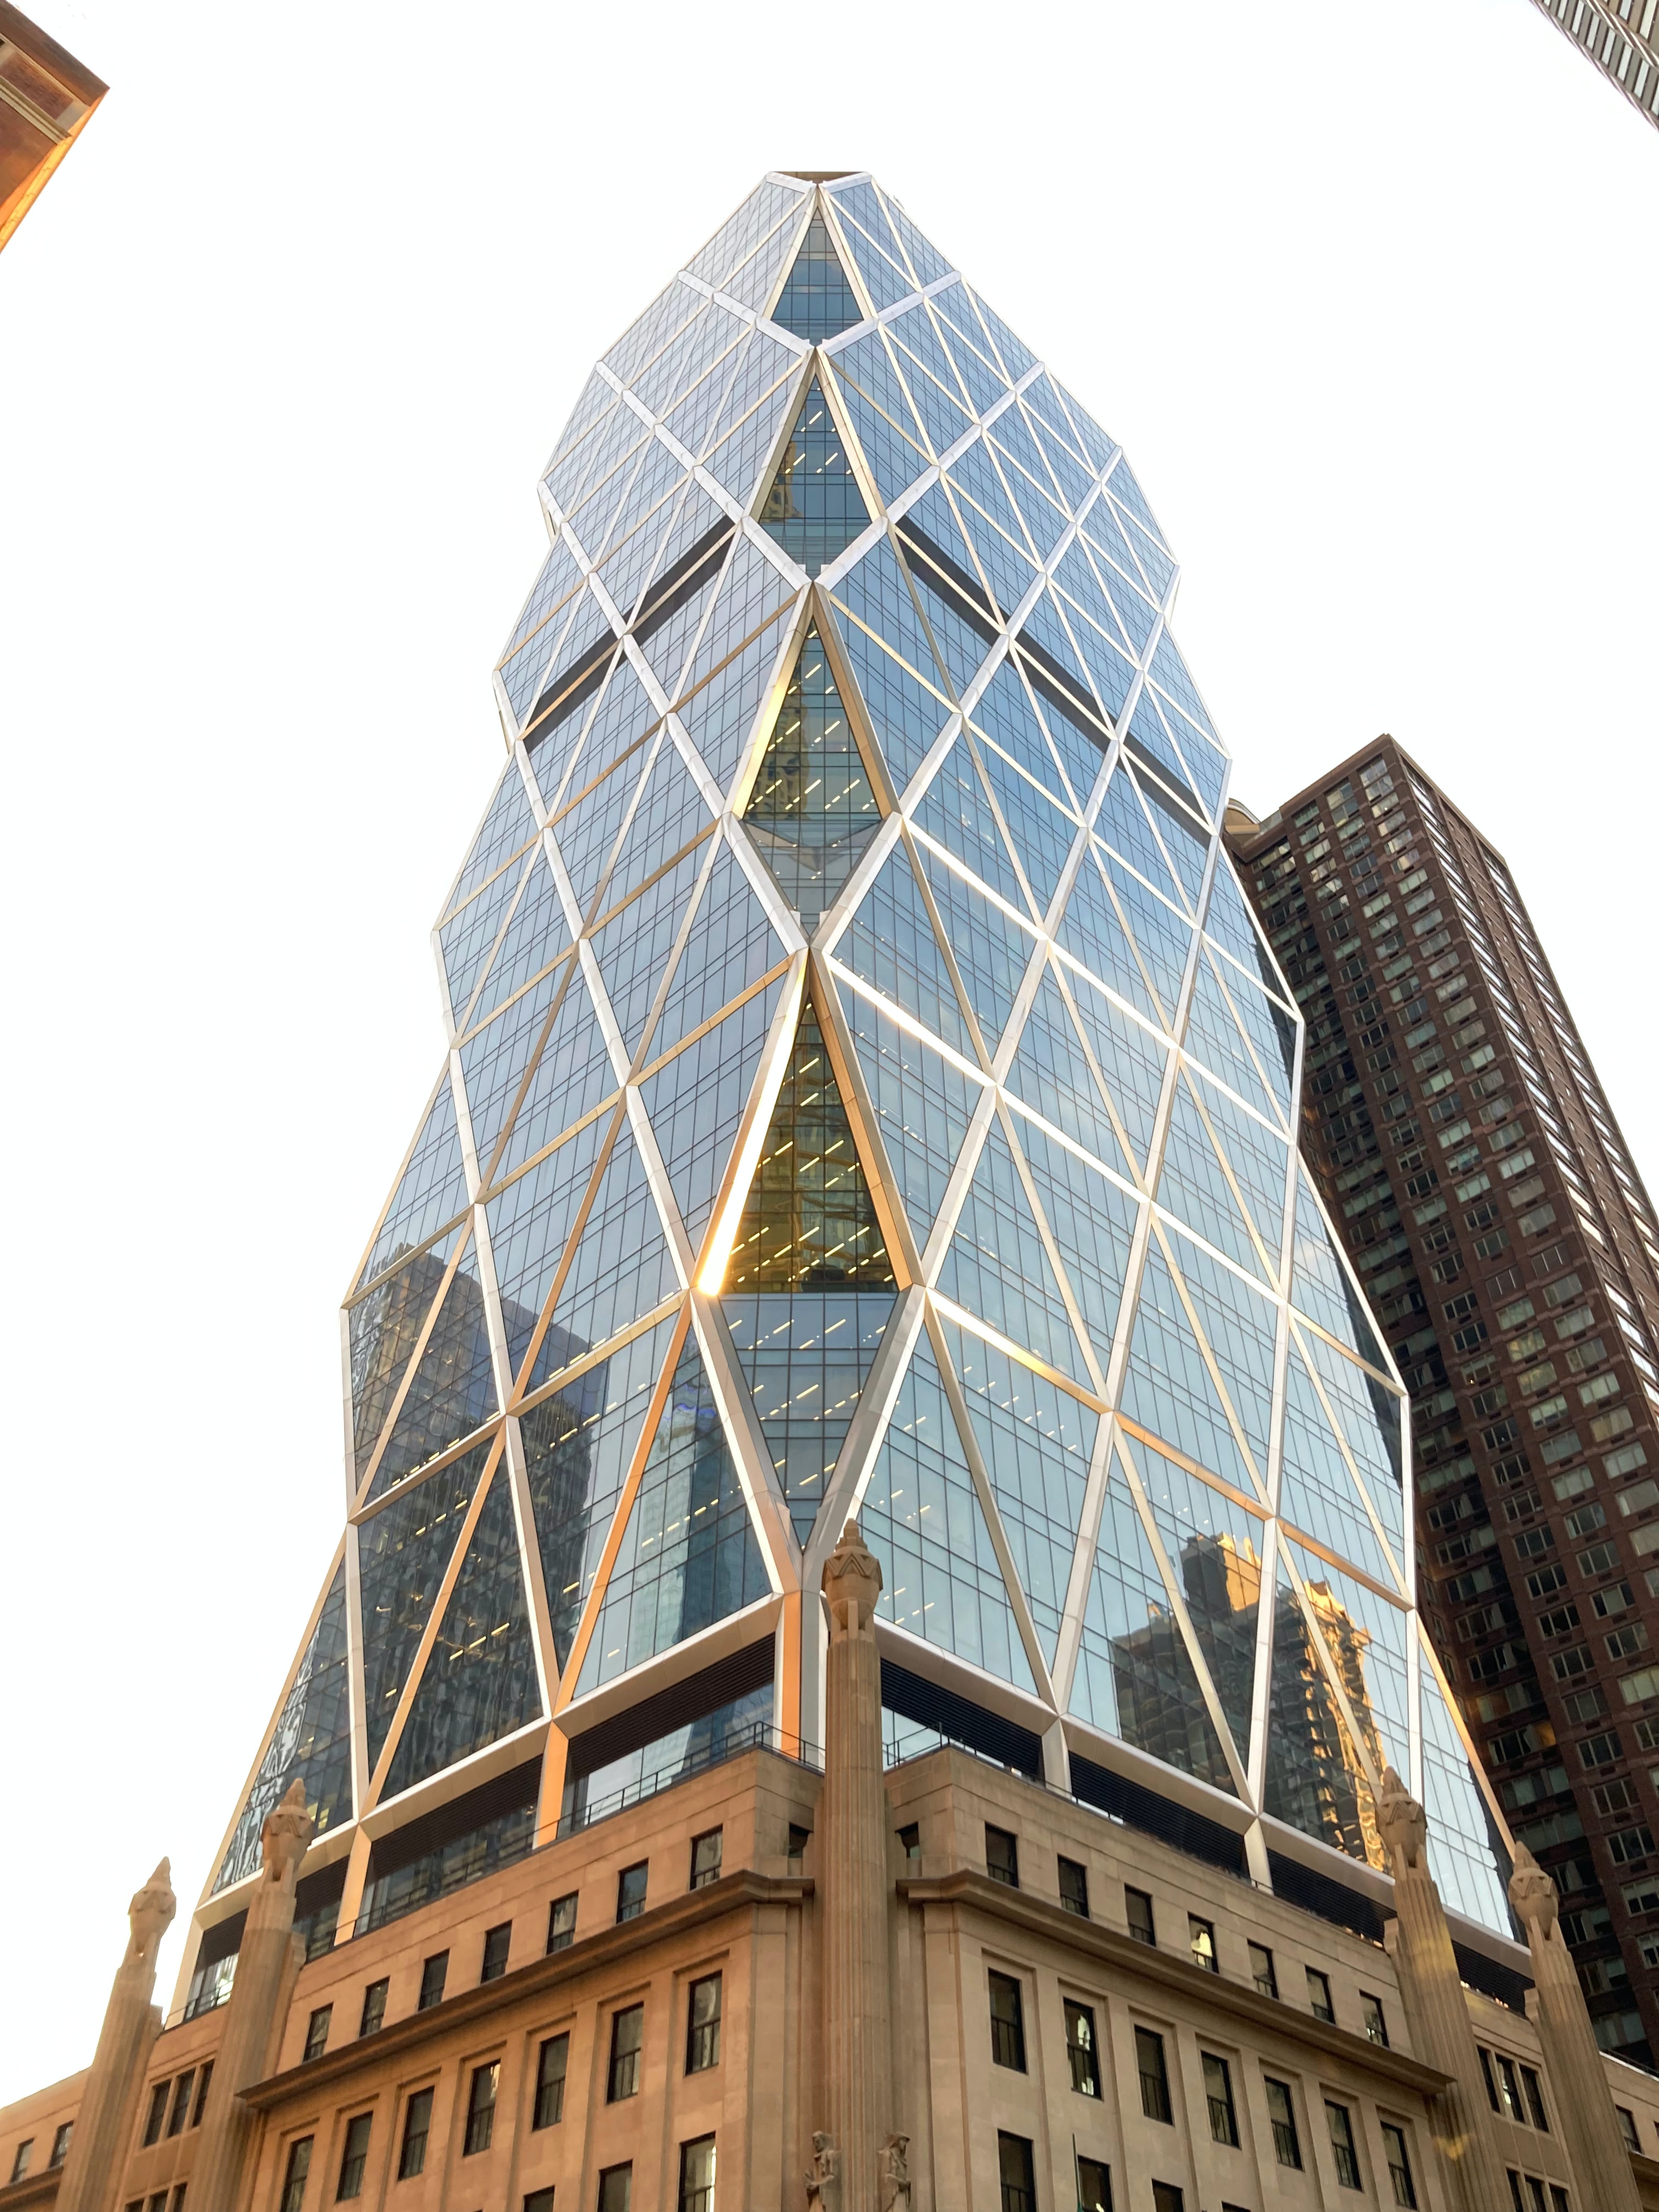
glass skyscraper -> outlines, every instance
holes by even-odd
[[[1167,625],[1178,568],[1122,452],[868,176],[769,176],[593,370],[538,487],[551,547],[494,675],[508,757],[436,922],[445,1038],[434,1087],[345,1299],[347,1525],[200,1911],[199,1997],[258,1858],[261,1818],[298,1775],[319,1825],[300,1907],[314,1943],[570,1826],[751,1733],[809,1758],[822,1729],[822,1565],[850,1516],[881,1561],[884,1692],[893,1750],[951,1735],[1110,1809],[1149,1805],[1240,1872],[1383,1863],[1372,1801],[1390,1764],[1428,1807],[1436,1874],[1450,1907],[1504,1935],[1503,1837],[1416,1616],[1404,1395],[1295,1150],[1304,1024],[1220,843],[1231,765]]]

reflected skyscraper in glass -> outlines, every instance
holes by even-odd
[[[312,1933],[401,1909],[447,1850],[489,1865],[747,1729],[808,1755],[822,1734],[823,1561],[854,1516],[884,1569],[879,1626],[891,1746],[956,1735],[1111,1810],[1158,1797],[1209,1854],[1267,1881],[1276,1868],[1382,1863],[1371,1801],[1390,1762],[1427,1805],[1437,1880],[1454,1910],[1503,1935],[1502,1836],[1416,1619],[1402,1389],[1294,1151],[1304,1024],[1220,844],[1231,764],[1169,629],[1177,564],[1122,451],[870,179],[769,176],[594,369],[538,487],[550,548],[494,676],[508,757],[436,921],[444,1034],[434,1087],[346,1297],[347,1523],[199,1916],[198,1990],[255,1869],[261,1816],[300,1776],[321,1832],[300,1897]]]

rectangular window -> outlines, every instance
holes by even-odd
[[[1061,1856],[1058,1861],[1060,1897],[1063,1908],[1078,1917],[1086,1919],[1090,1917],[1086,1869],[1080,1863]]]
[[[383,2025],[389,1986],[388,1979],[381,1978],[368,1985],[365,1990],[360,2023],[360,2038],[377,2033]]]
[[[1360,1998],[1364,2028],[1367,2039],[1375,2045],[1386,2048],[1389,2045],[1382,2002],[1376,1996],[1361,1990]]]
[[[1362,2185],[1351,2115],[1348,2107],[1327,2099],[1326,2108],[1332,2148],[1339,2184],[1345,2188],[1359,2191]]]
[[[504,1976],[507,1972],[510,1950],[512,1923],[507,1922],[486,1930],[480,1977],[481,1985]]]
[[[181,2074],[174,2081],[171,2116],[167,2123],[167,2134],[170,2138],[183,2133],[188,2118],[191,2094],[194,2085],[195,2071],[193,2068]]]
[[[552,1901],[550,1909],[547,1953],[550,1954],[568,1947],[574,1941],[576,1926],[578,1897],[575,1892]]]
[[[1079,2212],[1113,2212],[1109,2168],[1104,2162],[1081,2156],[1077,2159],[1077,2188]]]
[[[1150,1895],[1135,1888],[1125,1887],[1126,1914],[1128,1933],[1133,1939],[1154,1947],[1157,1942],[1152,1901]]]
[[[430,2087],[411,2094],[407,2104],[398,2166],[398,2179],[416,2177],[424,2172],[434,2092]]]
[[[1404,2130],[1396,2124],[1383,2120],[1380,2124],[1388,2161],[1395,2204],[1404,2212],[1416,2212],[1417,2203]]]
[[[472,2069],[462,2155],[479,2154],[489,2150],[492,2146],[495,2107],[499,2081],[500,2063],[497,2060]]]
[[[1494,2054],[1498,2109],[1504,2117],[1519,2124],[1524,2124],[1525,2117],[1518,2077],[1513,2060],[1500,2054]]]
[[[643,2004],[637,2004],[614,2014],[607,2086],[607,2102],[623,2101],[638,2093],[643,2028]]]
[[[715,2212],[715,2136],[710,2135],[681,2145],[678,2212]]]
[[[1334,2024],[1334,2015],[1328,1976],[1319,1970],[1310,1967],[1306,1969],[1306,1983],[1310,2008],[1315,2017]]]
[[[1017,1838],[1012,1832],[988,1824],[985,1832],[987,1869],[991,1879],[1017,1890],[1019,1886]]]
[[[631,2190],[631,2162],[604,2170],[600,2174],[597,2212],[630,2212]]]
[[[1184,2212],[1183,2191],[1179,2185],[1153,2179],[1152,2185],[1153,2212]]]
[[[1626,2146],[1631,2150],[1640,2152],[1639,2136],[1633,2114],[1628,2108],[1614,2106]]]
[[[1149,2118],[1170,2125],[1173,2121],[1163,2036],[1144,2027],[1135,2028],[1136,2057],[1143,2114]]]
[[[1531,2068],[1522,2064],[1519,2070],[1528,2114],[1534,2126],[1541,2131],[1549,2132],[1549,2124],[1543,2099],[1540,2075]]]
[[[686,2069],[689,2074],[713,2068],[720,2062],[720,2028],[723,1992],[721,1974],[717,1973],[693,1981],[689,1990]]]
[[[62,2167],[72,2138],[74,2123],[70,2121],[59,2124],[55,2132],[52,2150],[48,2164],[48,2172]]]
[[[715,1882],[720,1876],[723,1850],[723,1830],[716,1828],[692,1838],[690,1888],[695,1890]],[[711,2142],[709,2155],[712,2162],[713,2151]]]
[[[1072,2086],[1075,2092],[1098,2100],[1101,2090],[1095,2013],[1091,2008],[1067,1999],[1064,2005],[1066,2037],[1070,2063]]]
[[[1288,2083],[1269,2077],[1263,2078],[1278,2163],[1299,2171],[1303,2166],[1291,2091]]]
[[[313,2010],[310,2015],[303,2052],[303,2062],[309,2062],[323,2055],[326,2050],[331,2022],[332,2006],[329,2004]]]
[[[617,1918],[618,1923],[630,1920],[642,1913],[646,1901],[648,1869],[648,1862],[642,1862],[622,1869],[618,1878]]]
[[[211,2058],[204,2063],[201,2070],[191,2124],[192,2130],[202,2124],[215,2063]]]
[[[562,2119],[568,2055],[569,2037],[567,2032],[542,2042],[539,2051],[532,2125],[533,2130],[557,2124]]]
[[[1257,1990],[1265,1996],[1278,1999],[1279,1993],[1273,1955],[1272,1949],[1252,1941],[1248,1947],[1252,1976]]]
[[[523,2212],[554,2212],[555,2189],[550,2185],[526,2194],[523,2202]]]
[[[287,2160],[283,2192],[280,2203],[280,2212],[302,2212],[309,2167],[314,2139],[308,2136],[291,2143]]]
[[[26,2177],[30,2168],[34,2139],[29,2138],[21,2142],[15,2149],[10,2177],[10,2181],[15,2182]],[[166,2084],[160,2086],[163,2112],[165,2108]],[[146,2136],[146,2143],[155,2139]]]
[[[1218,1963],[1216,1952],[1213,1924],[1195,1916],[1188,1914],[1190,1954],[1194,1964],[1210,1973],[1218,1973]]]
[[[431,2008],[441,2002],[445,1990],[449,1953],[446,1950],[424,1960],[417,2008],[418,2012]]]
[[[1226,2147],[1238,2147],[1239,2138],[1230,2068],[1225,2059],[1206,2051],[1201,2054],[1210,2129],[1213,2141]]]
[[[999,2132],[1000,2212],[1036,2212],[1036,2203],[1033,2150],[1030,2140]]]
[[[909,1823],[901,1827],[896,1833],[902,1853],[908,1863],[914,1864],[920,1862],[921,1856],[919,1823]],[[796,1832],[792,1829],[792,1836]]]
[[[989,1975],[989,1990],[992,2053],[994,2063],[1018,2071],[1026,2071],[1021,1984],[1017,1978],[993,1972]]]
[[[792,1822],[788,1828],[787,1846],[787,1858],[792,1863],[798,1863],[802,1860],[806,1844],[811,1832],[811,1829]],[[920,1857],[919,1841],[914,1851],[907,1850],[906,1857]],[[902,1844],[906,1832],[900,1831]],[[915,1833],[914,1827],[909,1832]]]
[[[150,2147],[160,2140],[167,2113],[169,2084],[165,2081],[155,2085],[152,2089],[143,2137],[143,2147]],[[27,2143],[20,2147],[20,2156],[32,2146]],[[21,2178],[15,2173],[13,2179]],[[27,2172],[27,2160],[23,2171]]]
[[[373,2114],[363,2113],[352,2117],[346,2126],[336,2201],[355,2199],[362,2194],[372,2129]]]

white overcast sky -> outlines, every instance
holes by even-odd
[[[769,167],[868,167],[1125,447],[1186,570],[1176,629],[1258,813],[1384,728],[1413,752],[1509,856],[1641,1166],[1659,1179],[1651,973],[1659,501],[1659,139],[1525,0],[1091,0],[1087,6],[632,7],[338,3],[319,16],[182,0],[27,0],[42,22],[112,85],[106,104],[0,261],[0,720],[14,986],[8,1028],[7,1523],[0,1893],[29,1905],[8,1916],[0,2101],[88,2062],[133,1891],[166,1851],[182,1904],[158,1997],[336,1540],[342,1511],[337,1305],[439,1063],[442,1039],[428,930],[502,757],[488,672],[545,546],[533,483],[592,361]]]

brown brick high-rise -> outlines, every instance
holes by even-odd
[[[1235,808],[1228,833],[1243,880],[1309,1022],[1302,1143],[1413,1395],[1419,1601],[1516,1832],[1549,1869],[1561,1894],[1562,1918],[1603,2048],[1651,2065],[1659,2035],[1659,1237],[1653,1211],[1504,861],[1400,747],[1384,737],[1255,824]]]

